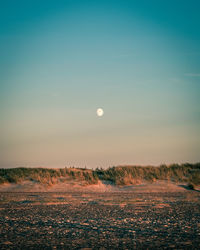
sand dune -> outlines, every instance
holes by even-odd
[[[113,185],[108,182],[103,182],[99,180],[97,184],[87,185],[83,182],[79,183],[78,182],[64,183],[59,183],[51,185],[47,185],[39,184],[35,182],[31,181],[25,181],[19,184],[14,184],[8,183],[0,185],[0,192],[71,192],[75,191],[75,192],[79,191],[86,192],[120,192],[118,191],[127,192],[127,191],[136,192],[185,192],[186,185],[178,183],[174,183],[166,181],[159,181],[152,183],[145,182],[141,184],[137,185],[121,186],[117,186]]]

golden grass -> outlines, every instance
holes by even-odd
[[[41,184],[51,186],[55,184],[63,182],[68,183],[73,182],[84,183],[84,185],[96,184],[100,181],[105,181],[111,184],[119,186],[134,185],[142,183],[143,181],[154,182],[158,180],[167,180],[175,182],[180,182],[189,183],[191,187],[195,188],[196,186],[200,185],[200,163],[192,164],[187,163],[183,164],[160,165],[159,167],[147,166],[121,166],[113,167],[106,169],[95,169],[97,170],[78,168],[64,168],[60,169],[36,168],[24,168],[0,169],[0,184],[7,183],[20,183],[26,181],[30,181]]]

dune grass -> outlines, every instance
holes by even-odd
[[[117,185],[128,185],[137,183],[143,181],[143,180],[153,182],[157,180],[168,180],[176,182],[190,182],[196,184],[200,184],[200,163],[192,164],[187,163],[185,164],[172,164],[168,166],[166,165],[160,165],[159,167],[147,166],[123,166],[113,167],[106,170],[96,170],[100,179],[104,180],[108,180],[112,182]]]
[[[98,178],[97,177],[92,170],[87,169],[67,168],[60,169],[38,168],[14,168],[10,169],[0,169],[0,183],[20,183],[24,181],[32,181],[43,184],[51,185],[59,182],[60,181],[68,181],[72,180],[77,181],[84,181],[88,184],[94,184],[98,182]]]
[[[182,182],[187,183],[195,188],[196,186],[200,185],[200,163],[192,164],[187,163],[183,164],[160,165],[159,167],[149,166],[121,166],[113,167],[106,169],[95,169],[97,170],[78,168],[64,168],[60,169],[36,168],[22,168],[0,169],[0,184],[7,183],[20,183],[27,180],[47,185],[52,185],[59,182],[68,182],[70,181],[83,182],[86,184],[96,184],[99,180],[103,181],[107,181],[112,184],[121,186],[141,183],[142,181],[146,181],[153,182],[159,180],[167,180],[175,182]]]

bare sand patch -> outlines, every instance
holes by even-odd
[[[120,192],[118,191],[127,192],[136,192],[134,193],[141,192],[151,193],[158,192],[182,192],[186,191],[184,185],[180,185],[180,183],[174,183],[166,181],[159,181],[152,183],[144,182],[138,185],[120,186],[113,185],[107,182],[98,181],[98,183],[96,184],[87,185],[83,182],[79,182],[73,181],[75,182],[66,183],[60,182],[55,184],[49,185],[45,185],[38,183],[30,181],[25,181],[18,184],[12,184],[8,183],[0,185],[0,192],[74,192]]]

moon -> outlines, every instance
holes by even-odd
[[[98,108],[96,112],[98,114],[96,115],[100,117],[103,116],[104,112],[102,108]]]

